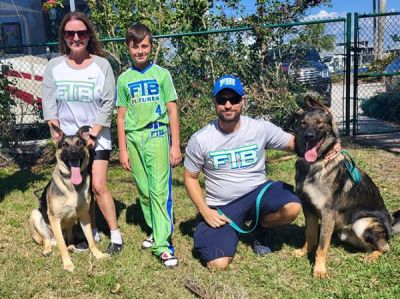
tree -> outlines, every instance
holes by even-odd
[[[296,93],[292,92],[298,87],[292,87],[286,76],[279,72],[269,73],[265,64],[265,57],[268,47],[281,45],[287,33],[296,32],[293,28],[264,28],[265,24],[286,23],[299,20],[309,8],[329,1],[282,0],[257,1],[257,12],[249,17],[243,14],[240,0],[207,1],[203,0],[156,0],[152,1],[138,0],[88,0],[92,20],[103,37],[123,37],[126,30],[132,23],[141,22],[147,25],[155,35],[203,31],[219,28],[252,26],[254,30],[211,34],[191,34],[170,38],[159,38],[155,39],[153,60],[170,70],[178,92],[182,126],[182,141],[187,141],[191,134],[202,126],[214,116],[210,99],[213,82],[222,74],[230,73],[240,77],[248,89],[249,101],[248,113],[255,116],[269,116],[279,124],[283,121],[287,112],[296,108]],[[117,43],[106,43],[106,49],[112,59],[116,76],[130,65],[129,58],[123,42]]]
[[[378,59],[382,59],[384,54],[384,37],[385,33],[386,17],[382,16],[380,16],[378,22],[378,46],[377,57]],[[379,0],[379,13],[381,14],[386,12],[386,0]]]
[[[335,46],[335,36],[333,35],[325,34],[325,24],[320,23],[318,24],[307,25],[304,30],[299,33],[297,37],[291,40],[291,44],[295,45],[304,46],[311,46],[315,47],[319,51],[323,50],[330,51],[334,50]]]

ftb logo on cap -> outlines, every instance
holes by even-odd
[[[220,85],[220,87],[227,86],[235,86],[235,79],[231,78],[224,78],[219,81]]]
[[[226,89],[230,89],[232,90],[240,96],[243,96],[244,94],[243,88],[239,79],[234,76],[230,75],[226,75],[221,77],[215,82],[213,92],[213,96],[216,96],[221,90]]]

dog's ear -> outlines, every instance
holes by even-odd
[[[52,123],[50,123],[50,132],[51,136],[56,143],[59,143],[61,140],[64,134],[60,128],[54,124]]]
[[[89,133],[90,129],[90,126],[83,126],[81,127],[80,127],[77,133],[77,135],[80,135],[78,136],[83,137],[84,133]]]
[[[340,138],[340,134],[333,116],[331,109],[325,106],[324,111],[327,115],[329,117],[330,123],[333,133],[336,138]]]
[[[304,99],[305,107],[311,110],[317,109],[321,109],[325,110],[326,107],[324,105],[320,98],[320,96],[310,92],[306,94]]]

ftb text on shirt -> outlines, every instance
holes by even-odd
[[[253,144],[255,145],[251,145],[234,149],[211,151],[208,155],[212,162],[214,169],[221,169],[222,166],[227,166],[231,169],[243,168],[252,166],[257,162],[258,158],[258,148],[257,144]]]

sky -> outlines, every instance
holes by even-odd
[[[373,9],[373,0],[331,0],[331,6],[321,6],[313,9],[308,13],[308,17],[314,17],[329,18],[344,17],[347,12],[372,13]],[[387,11],[400,11],[400,0],[387,0]],[[250,14],[255,11],[255,5],[256,0],[242,0],[242,3],[246,6],[245,11]]]

